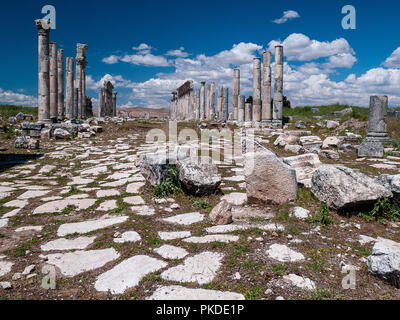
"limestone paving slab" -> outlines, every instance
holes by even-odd
[[[128,289],[137,286],[144,277],[149,274],[157,271],[167,266],[167,263],[157,259],[143,255],[138,255],[125,260],[110,270],[100,275],[95,282],[95,290],[102,292],[107,292],[109,291],[113,294],[122,294]]]
[[[285,245],[276,244],[272,244],[266,252],[267,255],[271,258],[278,261],[283,262],[299,262],[304,260],[305,258],[302,254],[291,249]]]
[[[71,199],[58,200],[46,203],[36,208],[33,213],[34,215],[36,214],[51,213],[57,212],[59,213],[69,206],[75,207],[79,211],[88,209],[90,207],[95,204],[96,200],[94,199],[81,199],[69,198]]]
[[[41,250],[44,251],[54,251],[75,250],[80,250],[85,249],[94,242],[94,241],[96,237],[78,237],[80,238],[72,239],[67,239],[63,238],[51,241],[41,246]]]
[[[189,243],[195,243],[200,244],[216,242],[221,242],[225,243],[236,242],[239,240],[239,236],[225,235],[206,235],[208,236],[198,237],[193,237],[185,239],[182,241]]]
[[[165,271],[161,274],[161,278],[165,280],[174,281],[184,283],[191,282],[195,282],[201,285],[206,284],[212,282],[221,266],[221,262],[224,256],[223,254],[212,252],[204,252],[198,255],[185,259],[183,264],[171,268]]]
[[[183,300],[191,300],[193,301],[198,300],[202,301],[203,300],[225,300],[229,301],[238,300],[245,300],[245,298],[242,294],[231,292],[226,292],[213,290],[201,289],[187,288],[180,286],[164,286],[156,289],[156,291],[149,297],[145,299],[150,300],[170,300],[174,301]]]
[[[1,277],[7,274],[11,271],[12,267],[14,264],[14,263],[9,261],[1,260],[0,263],[0,277]]]
[[[161,220],[169,223],[183,225],[189,225],[200,222],[204,220],[204,215],[199,212],[194,212],[192,213],[182,214],[163,219]]]
[[[114,239],[115,244],[116,243],[120,243],[135,242],[141,241],[141,237],[140,236],[137,232],[133,231],[129,231],[124,233],[119,237]]]
[[[108,249],[85,251],[78,251],[65,253],[61,253],[51,254],[43,257],[47,259],[46,263],[49,264],[54,265],[59,268],[62,274],[67,277],[73,277],[81,273],[97,269],[114,260],[118,259],[121,255],[113,248],[108,248]]]
[[[171,259],[169,260],[176,259],[182,259],[188,255],[188,251],[182,248],[174,246],[168,245],[164,245],[160,247],[153,250],[155,251],[155,252],[165,259]]]
[[[158,234],[161,239],[166,241],[180,239],[187,238],[191,236],[191,232],[189,231],[179,231],[175,232],[158,232]]]
[[[64,224],[60,226],[57,232],[57,236],[64,236],[75,233],[82,234],[88,233],[97,230],[102,229],[118,224],[122,223],[128,220],[129,216],[121,216],[119,217],[111,218],[95,220],[90,220],[81,222]]]

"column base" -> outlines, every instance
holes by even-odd
[[[260,126],[261,124],[261,128],[270,128],[272,125],[272,120],[262,120]]]
[[[358,148],[357,153],[359,158],[360,157],[374,157],[383,158],[384,154],[384,140],[374,137],[366,137],[362,142]]]
[[[283,128],[283,121],[281,120],[272,120],[271,123],[271,128]]]
[[[252,123],[252,127],[257,129],[260,128],[261,123],[259,121],[255,121],[253,122]]]

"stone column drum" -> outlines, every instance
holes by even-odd
[[[56,121],[58,113],[58,79],[57,52],[58,54],[57,47],[57,43],[53,42],[49,42],[50,52],[50,118],[52,121]]]
[[[239,101],[238,108],[238,122],[241,124],[243,124],[245,120],[245,96],[241,95],[238,98],[238,103]]]
[[[200,121],[204,120],[205,118],[205,87],[205,83],[203,80],[201,83],[200,100]]]
[[[58,59],[57,64],[58,68],[57,72],[58,78],[58,99],[57,97],[58,105],[58,119],[63,120],[65,116],[64,94],[64,50],[59,48],[57,58]]]
[[[38,31],[38,118],[39,122],[50,122],[50,97],[49,60],[49,42],[50,24],[45,20],[39,20],[34,20]]]
[[[261,59],[259,58],[254,58],[253,63],[253,122],[256,123],[260,122],[261,118]]]
[[[67,61],[67,70],[66,91],[66,112],[67,118],[72,119],[73,119],[74,115],[74,59],[68,56]]]
[[[240,70],[235,68],[234,73],[233,93],[233,120],[238,120],[238,98],[240,94]]]
[[[274,88],[273,111],[273,118],[274,122],[279,123],[277,122],[282,122],[283,116],[283,46],[275,46],[275,70],[274,74],[275,80]]]
[[[272,120],[271,103],[271,64],[270,66],[271,58],[271,53],[269,52],[264,52],[263,55],[263,71],[262,94],[262,122],[266,124]]]

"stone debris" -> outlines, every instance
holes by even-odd
[[[291,262],[289,263],[304,261],[305,257],[302,254],[291,249],[285,245],[276,244],[272,244],[266,252],[267,255],[271,258],[278,261],[283,262]]]
[[[138,215],[143,216],[149,216],[154,215],[156,214],[155,209],[151,207],[146,205],[141,205],[143,206],[135,206],[131,207],[132,212]]]
[[[290,216],[292,216],[302,220],[307,219],[310,215],[310,211],[301,207],[295,207],[290,210]]]
[[[115,243],[119,243],[136,242],[141,241],[141,237],[140,236],[137,232],[133,231],[129,231],[124,233],[119,237],[115,238],[114,241]]]
[[[182,259],[188,255],[189,253],[185,249],[169,245],[164,245],[159,248],[153,250],[155,251],[155,252],[165,259],[171,259],[169,260],[178,259]]]
[[[376,182],[371,178],[363,174],[341,165],[322,165],[314,174],[312,180],[312,193],[322,202],[326,203],[328,207],[338,210],[350,208],[374,202],[382,198],[389,198],[393,197],[392,192]]]
[[[63,200],[58,200],[46,203],[36,208],[33,212],[34,215],[38,214],[51,213],[57,212],[60,213],[69,206],[76,208],[77,211],[85,210],[94,205],[96,201],[97,200],[91,199],[82,199],[71,198]]]
[[[145,276],[166,267],[167,263],[157,259],[143,255],[139,255],[125,260],[110,270],[100,275],[97,279],[94,286],[97,291],[107,292],[109,291],[113,294],[122,294],[128,289],[137,286]]]
[[[185,259],[184,263],[175,267],[173,267],[165,271],[161,274],[161,278],[165,280],[178,282],[185,283],[195,282],[201,285],[206,284],[212,282],[221,266],[222,260],[224,256],[220,253],[206,252]]]
[[[245,156],[245,164],[246,186],[247,194],[249,202],[260,202],[276,204],[283,204],[297,200],[297,188],[296,172],[286,164],[274,153],[268,150],[266,150],[253,153],[247,153]]]
[[[283,158],[283,161],[293,169],[296,171],[297,182],[302,185],[308,188],[311,188],[312,184],[311,180],[314,173],[322,164],[319,159],[318,155],[311,153],[292,157]]]
[[[229,224],[233,222],[232,215],[232,204],[227,202],[226,200],[222,200],[219,204],[215,206],[211,212],[210,211],[209,217],[212,222],[217,225],[225,225]]]
[[[316,289],[316,286],[314,282],[307,278],[302,277],[294,274],[288,274],[290,275],[283,276],[283,280],[288,283],[303,290],[312,291]]]
[[[11,272],[12,266],[15,264],[12,262],[8,261],[0,260],[0,277],[1,277]]]
[[[245,298],[242,294],[231,292],[225,292],[213,290],[187,288],[179,286],[167,286],[163,287],[159,287],[147,300],[171,300],[176,301],[189,300],[199,301],[203,300],[214,301],[223,300],[228,301],[241,300],[245,300]]]
[[[81,273],[96,269],[102,267],[106,264],[119,258],[120,256],[116,250],[112,248],[107,249],[86,251],[79,251],[64,253],[60,253],[52,254],[45,256],[46,262],[48,264],[54,265],[59,268],[62,274],[67,277],[73,277]]]

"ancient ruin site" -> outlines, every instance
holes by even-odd
[[[115,39],[118,27],[111,33],[103,25],[103,13],[93,12],[93,20],[72,27],[75,6],[60,3],[42,8],[25,1],[31,18],[7,38],[0,67],[0,300],[389,300],[400,300],[400,48],[398,42],[383,38],[373,53],[355,38],[362,37],[366,12],[377,12],[359,3],[343,8],[332,1],[309,1],[334,12],[307,31],[304,21],[314,20],[301,6],[289,1],[264,7],[259,1],[261,20],[239,30],[229,23],[220,30],[196,30],[188,20],[191,34],[186,34],[174,17],[189,4],[170,3],[163,17],[157,10],[158,28],[148,30],[145,18],[126,19],[124,6],[116,10],[125,49]],[[235,13],[228,11],[224,20],[237,20]],[[23,52],[12,48],[22,47],[19,39],[28,39]],[[140,4],[142,12],[153,11],[150,4]],[[209,13],[212,26],[214,13]]]

